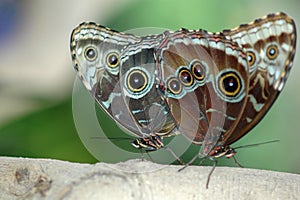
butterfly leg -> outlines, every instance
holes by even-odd
[[[146,160],[144,154],[143,149],[139,149],[141,154],[141,158],[143,162],[144,161]],[[145,151],[147,155],[152,162],[154,162],[148,151]]]
[[[211,159],[213,162],[213,166],[208,176],[206,184],[206,189],[208,189],[208,184],[209,186],[210,179],[215,169],[217,164],[217,160],[215,159]]]
[[[146,151],[147,156],[148,156],[151,161],[151,162],[155,162],[154,161],[150,155],[149,151]]]
[[[165,150],[169,151],[174,158],[180,163],[178,164],[185,165],[185,164],[175,153],[172,149],[168,147],[164,147]]]
[[[244,168],[245,167],[241,165],[233,155],[232,157],[235,163],[238,167]]]
[[[141,158],[143,162],[145,159],[144,154],[142,149],[139,149],[141,154]]]
[[[205,160],[205,157],[203,157],[203,155],[199,153],[200,154],[198,154],[192,158],[193,159],[188,162],[189,163],[184,164],[186,165],[177,171],[179,172],[183,170],[187,167],[191,165],[197,158],[201,156],[202,157],[204,158],[202,160]],[[203,161],[200,162],[202,163]]]

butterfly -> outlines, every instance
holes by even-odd
[[[296,47],[296,28],[293,19],[283,13],[276,13],[267,15],[248,24],[241,25],[236,28],[215,33],[202,30],[193,30],[181,29],[177,31],[166,31],[160,34],[140,37],[130,34],[121,33],[91,22],[82,23],[73,30],[71,38],[71,53],[74,67],[79,77],[88,91],[100,106],[109,116],[126,130],[138,138],[131,143],[134,147],[148,151],[154,151],[164,147],[163,138],[182,134],[194,144],[201,146],[200,151],[191,162],[198,157],[209,158],[216,163],[216,158],[223,156],[232,157],[237,153],[230,145],[248,133],[266,114],[282,90],[285,84],[292,66]]]

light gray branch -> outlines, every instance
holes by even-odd
[[[217,167],[212,176],[210,182],[208,190],[205,186],[211,167],[191,166],[180,172],[177,171],[183,166],[164,165],[156,164],[148,161],[132,160],[123,163],[111,164],[101,163],[93,164],[82,164],[46,159],[34,159],[18,158],[0,157],[0,199],[114,199],[203,199],[207,200],[214,199],[285,199],[300,199],[300,175],[278,172],[241,168]]]

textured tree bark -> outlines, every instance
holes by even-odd
[[[156,164],[148,161],[134,160],[130,160],[126,162],[114,164],[101,163],[93,164],[81,164],[55,160],[0,157],[0,199],[93,199],[199,199],[286,199],[300,199],[300,175],[270,171],[240,168],[217,167],[212,176],[210,182],[208,190],[205,186],[211,167],[193,166],[188,167],[179,173],[178,170],[183,166],[165,165]]]

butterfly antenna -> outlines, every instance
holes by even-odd
[[[281,140],[274,140],[270,141],[264,142],[254,144],[244,145],[236,147],[233,148],[235,149],[248,147],[252,147],[260,145],[272,143],[278,142]]]

